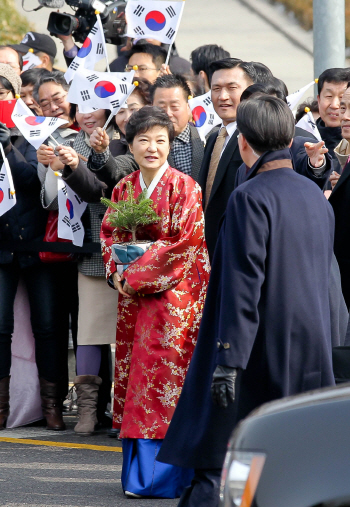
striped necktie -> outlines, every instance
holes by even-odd
[[[226,128],[222,127],[218,135],[213,149],[209,167],[206,185],[205,198],[205,210],[208,204],[217,169],[220,159],[221,154],[226,138],[228,134]]]

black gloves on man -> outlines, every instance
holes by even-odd
[[[235,368],[217,365],[215,370],[213,376],[211,387],[211,393],[213,402],[223,408],[227,408],[229,402],[234,402],[235,398],[235,383],[237,375],[237,369]]]
[[[4,124],[0,122],[0,143],[2,144],[4,151],[6,155],[10,151],[11,139],[11,133],[9,129]],[[3,163],[2,157],[0,152],[0,162]]]

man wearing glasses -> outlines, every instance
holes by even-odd
[[[165,63],[167,54],[163,48],[148,43],[146,44],[135,44],[130,52],[128,64],[126,66],[125,70],[128,72],[135,70],[135,77],[141,77],[153,83],[154,83],[160,73],[161,65]]]

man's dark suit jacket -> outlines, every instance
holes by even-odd
[[[228,200],[235,187],[236,172],[242,163],[238,146],[238,131],[236,130],[230,139],[223,152],[217,169],[209,201],[205,213],[205,233],[210,259],[212,259],[218,235],[220,221],[225,211]],[[205,147],[203,162],[197,180],[202,189],[203,197],[203,209],[206,205],[205,200],[205,191],[207,179],[211,156],[219,130],[210,136]]]
[[[342,289],[345,301],[348,308],[350,307],[350,163],[346,163],[341,175],[330,196],[329,201],[333,208],[335,216],[335,225],[334,252],[339,265],[341,275]]]

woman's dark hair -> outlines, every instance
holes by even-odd
[[[138,81],[138,86],[134,89],[133,93],[136,92],[140,95],[141,99],[145,105],[150,105],[151,103],[150,91],[151,83],[146,79],[139,77],[133,79],[133,83]]]
[[[126,132],[125,137],[128,144],[132,143],[136,135],[141,133],[145,133],[154,127],[163,127],[168,130],[169,142],[172,143],[174,136],[174,129],[173,124],[166,113],[160,108],[153,106],[145,106],[131,115],[126,125]]]
[[[239,131],[246,139],[249,145],[259,154],[269,151],[274,151],[287,148],[289,145],[294,135],[295,124],[293,115],[287,104],[279,98],[265,94],[257,93],[252,95],[249,99],[240,103],[237,109],[237,127]]]
[[[13,87],[11,83],[8,79],[3,76],[0,76],[0,85],[6,90],[13,93],[13,96],[15,96],[15,92]]]
[[[319,110],[318,101],[311,98],[299,104],[295,117],[295,123],[298,123],[302,117],[306,114],[305,109],[307,107],[310,109],[311,113],[319,113]]]
[[[242,93],[240,101],[246,100],[252,96],[255,93],[259,92],[268,95],[273,95],[287,103],[286,96],[287,98],[288,91],[286,86],[282,80],[273,77],[270,81],[263,83],[259,82],[249,86]]]
[[[42,68],[33,68],[25,71],[21,74],[22,86],[25,87],[29,85],[34,85],[44,76],[49,76],[51,72],[46,69]]]

